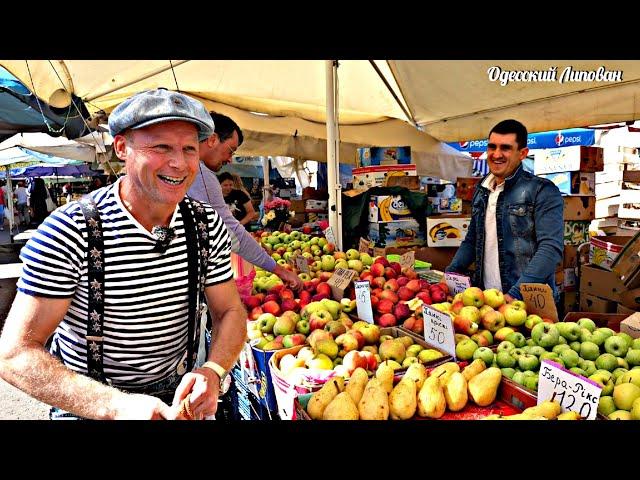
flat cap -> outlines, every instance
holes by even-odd
[[[117,106],[109,116],[108,123],[111,136],[117,135],[128,129],[136,129],[145,127],[155,124],[170,121],[186,121],[192,123],[197,127],[199,141],[203,141],[214,133],[214,122],[202,103],[184,94],[162,88],[158,88],[133,95]]]

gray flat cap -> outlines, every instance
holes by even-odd
[[[168,121],[186,121],[194,124],[198,129],[198,135],[199,141],[203,141],[214,133],[214,122],[202,103],[186,95],[162,88],[141,92],[129,98],[117,106],[110,115],[108,121],[110,133],[113,137],[127,129],[134,129],[146,127],[151,125]]]

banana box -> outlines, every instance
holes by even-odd
[[[368,222],[387,222],[395,220],[404,220],[413,218],[411,212],[403,200],[401,196],[392,196],[388,195],[382,196],[370,196]]]
[[[357,153],[356,162],[358,167],[362,167],[386,165],[409,164],[411,163],[411,146],[396,146],[394,147],[365,147],[357,149]]]
[[[607,270],[611,270],[611,266],[615,259],[629,240],[629,236],[595,236],[590,238],[589,262]]]
[[[394,165],[376,166],[356,168],[352,169],[353,181],[353,189],[358,190],[366,190],[373,187],[387,186],[387,179],[393,176],[417,176],[417,167],[413,164],[408,165]]]
[[[563,195],[581,195],[590,196],[595,195],[596,188],[595,179],[596,172],[589,172],[572,171],[568,172],[559,172],[539,175],[540,177],[548,179],[554,183]]]
[[[462,215],[448,215],[446,216],[433,216],[427,217],[427,245],[430,247],[456,247],[460,246],[467,233],[471,217]]]
[[[589,227],[590,221],[580,221],[571,220],[567,221],[564,221],[564,245],[579,245],[589,241]]]
[[[425,245],[425,234],[420,228],[418,222],[413,219],[408,220],[399,220],[388,222],[383,222],[369,223],[369,239],[374,242],[376,247],[394,247],[417,246]]]

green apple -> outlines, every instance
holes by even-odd
[[[633,403],[631,410],[631,418],[634,420],[640,420],[640,399],[636,399]]]
[[[589,330],[585,328],[582,328],[581,331],[579,341],[581,342],[592,341],[592,331]]]
[[[556,324],[558,328],[561,335],[569,342],[577,341],[579,339],[581,331],[581,327],[577,323],[573,322],[561,322]]]
[[[559,355],[557,354],[558,353],[545,351],[545,352],[540,355],[539,358],[541,360],[548,360],[555,361],[559,359]]]
[[[517,359],[511,355],[510,356],[510,351],[504,350],[502,351],[498,351],[496,355],[496,361],[497,365],[501,368],[511,368],[515,366],[517,362]]]
[[[594,361],[581,359],[578,364],[578,367],[584,370],[586,374],[586,376],[589,376],[595,373],[597,369]]]
[[[525,355],[526,354],[524,350],[520,348],[515,348],[511,350],[510,349],[509,354],[517,360],[521,355]]]
[[[636,349],[632,348],[633,349],[629,349],[625,357],[625,359],[631,367],[632,366],[640,366],[640,349]]]
[[[560,356],[560,353],[565,350],[571,350],[571,348],[569,345],[565,344],[558,344],[560,345],[555,345],[552,349],[552,351],[556,353]]]
[[[587,377],[586,373],[585,371],[578,367],[571,367],[569,370],[578,375],[585,377]]]
[[[518,357],[518,364],[519,368],[523,370],[536,371],[540,368],[540,362],[538,358],[534,355],[528,354],[523,354]]]
[[[531,346],[528,353],[530,353],[539,357],[545,353],[546,351],[544,348],[536,345],[537,346]]]
[[[599,346],[593,342],[587,341],[581,343],[581,347],[579,353],[582,358],[586,360],[596,360],[600,354]]]
[[[609,332],[606,332],[599,328],[594,331],[591,336],[591,341],[600,347],[610,335],[606,334]]]
[[[419,361],[417,357],[405,357],[405,358],[402,363],[402,367],[404,368],[408,368],[410,364],[414,363],[418,363]]]
[[[632,420],[631,413],[625,410],[617,410],[609,415],[608,418],[611,420]]]
[[[559,334],[558,343],[559,344],[568,344],[568,342],[566,338],[560,335]]]
[[[558,343],[560,336],[559,332],[556,326],[552,324],[544,322],[545,323],[540,323],[534,326],[532,330],[531,335],[532,339],[535,340],[538,345],[545,348],[549,348],[554,346]]]
[[[507,378],[512,379],[516,371],[514,368],[508,367],[503,367],[502,369],[501,367],[502,376]]]
[[[524,386],[529,389],[535,391],[539,390],[538,389],[539,377],[537,376],[530,376],[525,378],[524,382]]]
[[[601,396],[599,400],[598,409],[598,413],[606,417],[607,417],[616,410],[615,404],[612,396]]]
[[[509,351],[515,349],[515,346],[512,342],[505,340],[501,342],[500,343],[497,348],[497,352],[505,351]]]
[[[552,361],[558,364],[562,367],[565,367],[564,361],[558,356],[557,358],[552,358],[546,359]],[[543,358],[539,359],[542,360],[542,359]]]
[[[623,383],[632,383],[640,387],[640,368],[635,370],[630,370],[619,377],[618,378],[616,384]]]
[[[617,336],[624,339],[627,343],[628,348],[632,348],[633,343],[634,339],[628,334],[624,332],[620,332],[615,335]]]
[[[579,319],[576,323],[582,328],[589,330],[589,332],[592,332],[596,329],[596,325],[594,321],[588,318],[584,317],[584,318]]]
[[[624,358],[618,357],[617,358],[617,363],[619,368],[623,368],[627,370],[629,370],[630,367],[628,363]]]
[[[516,348],[520,348],[525,346],[526,344],[526,339],[522,333],[518,332],[511,332],[505,337],[505,341],[508,341],[514,344]]]
[[[562,360],[567,368],[571,368],[577,366],[580,359],[578,353],[573,350],[569,348],[562,351],[559,356]]]
[[[581,342],[579,341],[574,341],[569,344],[570,348],[578,353],[580,352],[581,344]]]
[[[455,350],[457,359],[465,361],[466,360],[472,360],[474,352],[478,349],[478,346],[473,340],[469,339],[467,340],[463,340],[457,344]]]
[[[490,348],[486,347],[479,347],[473,354],[473,358],[474,360],[479,358],[483,360],[486,365],[491,365],[494,361],[494,352]]]
[[[524,385],[525,378],[524,372],[518,371],[516,371],[512,378],[512,381],[521,385]]]
[[[619,368],[614,369],[612,373],[612,376],[616,385],[618,384],[617,382],[618,378],[622,376],[623,374],[628,372],[629,371],[628,369],[619,367]]]
[[[635,338],[632,343],[630,347],[631,348],[636,349],[640,349],[640,338]]]
[[[536,342],[531,338],[529,338],[526,340],[526,344],[529,346],[537,346]]]
[[[608,377],[604,373],[598,373],[603,371],[598,371],[589,377],[589,379],[594,381],[603,387],[601,395],[609,395],[613,392],[614,386],[611,376]],[[610,374],[610,372],[604,372]]]
[[[614,335],[607,338],[604,343],[604,348],[606,352],[615,356],[616,357],[623,357],[627,354],[628,348],[627,342],[624,338]]]

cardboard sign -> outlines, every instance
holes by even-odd
[[[323,233],[328,242],[333,244],[336,245],[336,240],[332,227],[328,227]]]
[[[298,271],[300,272],[309,273],[309,266],[306,258],[302,256],[298,255],[296,256],[295,257],[295,265]]]
[[[371,303],[370,288],[370,281],[355,281],[354,284],[358,317],[367,322],[372,324],[374,323]]]
[[[415,251],[411,250],[401,256],[400,259],[399,263],[400,263],[402,269],[407,268],[413,268],[413,267],[415,263]]]
[[[334,300],[341,300],[344,296],[344,290],[348,287],[352,280],[358,276],[358,272],[349,269],[337,268],[327,282],[331,287]]]
[[[445,281],[449,288],[450,292],[454,295],[458,293],[462,292],[467,288],[471,287],[470,277],[463,275],[451,272],[445,272],[444,277]]]
[[[584,418],[591,420],[596,418],[599,399],[603,388],[595,382],[563,368],[559,364],[545,359],[541,363],[539,378],[537,405],[547,400],[556,401],[561,405],[562,412],[575,411]]]
[[[545,284],[535,283],[521,283],[520,288],[523,299],[526,304],[526,308],[527,314],[536,314],[543,318],[549,318],[558,321],[558,315],[550,285]]]
[[[359,242],[358,251],[364,253],[369,253],[370,251],[370,243],[367,239],[360,238]]]
[[[455,340],[453,323],[451,317],[447,314],[437,310],[428,305],[423,305],[424,335],[426,343],[440,350],[453,356],[454,360],[456,359],[455,346]]]

